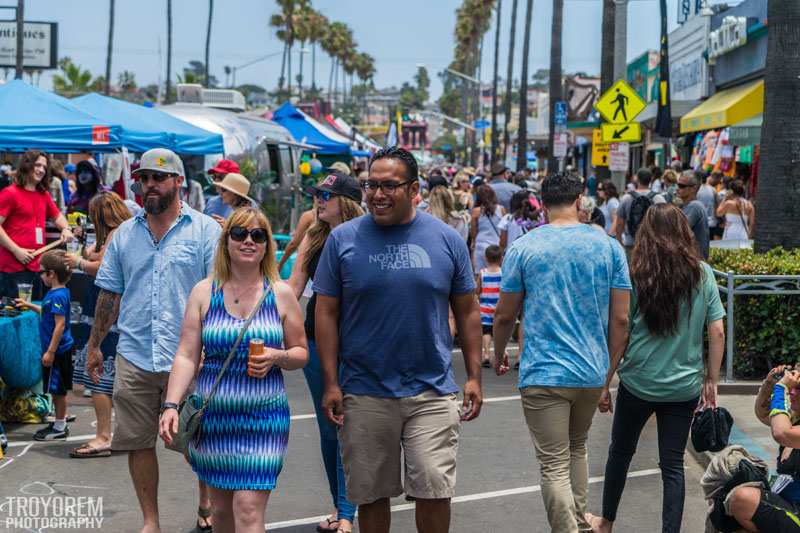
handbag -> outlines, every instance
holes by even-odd
[[[186,455],[188,451],[188,443],[198,438],[201,428],[202,420],[208,405],[230,364],[234,358],[241,342],[255,315],[272,289],[270,284],[264,291],[259,301],[252,311],[243,325],[237,338],[204,401],[199,393],[193,393],[186,397],[181,403],[178,410],[179,414],[179,422],[178,431],[173,440],[171,448]]]
[[[733,423],[733,418],[725,408],[718,407],[704,409],[695,414],[691,424],[691,442],[696,451],[701,452],[707,451],[716,452],[720,451],[727,446]]]

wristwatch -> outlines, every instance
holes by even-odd
[[[179,405],[175,403],[169,402],[164,402],[161,408],[162,415],[164,411],[168,409],[175,409],[177,412],[179,409]]]

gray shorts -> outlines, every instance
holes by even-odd
[[[441,396],[434,391],[427,391],[418,395],[404,398],[387,398],[346,394],[343,406],[344,424],[339,431],[342,460],[345,473],[348,499],[356,505],[368,504],[384,498],[394,497],[404,493],[417,499],[437,499],[450,498],[454,495],[456,479],[456,462],[460,424],[460,405],[455,393]],[[404,470],[401,464],[401,447],[405,459]],[[404,483],[401,483],[401,468],[404,474]]]

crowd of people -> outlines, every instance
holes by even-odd
[[[40,151],[23,155],[13,184],[0,192],[0,287],[5,295],[18,296],[17,284],[37,282],[40,305],[17,301],[39,313],[44,389],[54,397],[55,421],[36,433],[36,440],[66,439],[67,393],[75,380],[91,391],[97,419],[96,437],[71,451],[71,457],[108,457],[112,451],[128,453],[129,471],[142,514],[142,533],[159,532],[157,439],[178,449],[182,400],[204,409],[200,430],[181,450],[199,481],[198,531],[259,532],[288,447],[290,420],[283,372],[302,369],[315,409],[332,511],[316,528],[322,532],[351,533],[357,516],[361,532],[389,532],[391,522],[390,498],[403,494],[415,503],[417,530],[434,533],[450,530],[450,500],[455,494],[460,426],[482,413],[482,365],[502,377],[516,366],[524,416],[540,466],[542,497],[553,532],[612,531],[631,461],[644,424],[655,413],[663,490],[662,531],[680,531],[685,493],[683,458],[692,418],[697,409],[715,408],[724,341],[724,311],[707,257],[712,238],[747,240],[756,217],[740,183],[681,169],[639,169],[621,198],[613,181],[584,180],[572,170],[562,173],[511,172],[500,163],[485,170],[439,166],[420,168],[413,154],[393,146],[378,151],[357,177],[346,164],[336,164],[308,191],[314,206],[303,214],[283,257],[298,252],[290,278],[282,282],[270,222],[249,195],[250,184],[233,161],[223,160],[208,171],[219,196],[200,202],[187,181],[180,156],[162,148],[144,153],[134,171],[139,211],[105,188],[96,163],[79,163],[76,186],[51,187],[52,160]],[[742,490],[731,515],[748,531],[789,531],[796,498]],[[588,512],[587,439],[596,411],[614,413],[600,514]],[[53,220],[64,243],[75,238],[61,209],[85,210],[96,239],[78,255],[57,250],[33,256],[44,244],[44,221]],[[791,418],[800,375],[788,370],[783,378],[770,377],[773,433],[780,427],[783,447],[795,446]],[[76,352],[70,317],[69,276],[77,270],[93,278],[82,310],[91,329],[85,348]],[[454,342],[460,346],[467,375],[462,387],[456,382],[452,359]],[[513,366],[507,345],[516,337],[520,353]],[[60,210],[57,195],[72,192]]]

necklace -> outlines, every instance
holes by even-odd
[[[233,294],[234,300],[234,304],[237,304],[238,306],[241,297],[246,291],[246,287],[238,296],[234,294]],[[231,287],[231,291],[233,292],[232,289]]]

